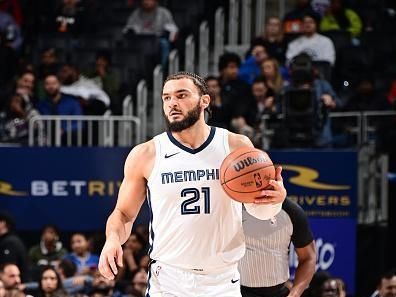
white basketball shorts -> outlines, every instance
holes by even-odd
[[[225,270],[217,273],[202,274],[199,272],[179,268],[156,261],[150,265],[148,285],[146,295],[146,297],[241,297],[240,288],[240,276],[236,264],[231,266]]]

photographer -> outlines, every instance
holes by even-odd
[[[295,57],[290,64],[291,80],[291,84],[284,89],[282,101],[282,111],[285,116],[284,127],[288,134],[285,139],[288,145],[294,145],[296,144],[304,146],[323,147],[329,147],[332,143],[332,136],[330,122],[328,115],[329,111],[341,106],[341,102],[329,83],[325,80],[318,78],[312,66],[312,60],[308,54],[302,53]]]

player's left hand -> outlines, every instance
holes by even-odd
[[[281,203],[285,200],[287,193],[287,192],[283,184],[283,179],[281,175],[282,170],[282,166],[277,166],[276,169],[275,180],[270,180],[269,185],[265,190],[261,191],[261,195],[258,197],[256,197],[254,203],[259,204],[276,204]]]

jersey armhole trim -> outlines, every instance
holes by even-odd
[[[226,155],[226,156],[230,154],[229,136],[228,130],[224,129],[222,129],[223,133],[223,142]]]
[[[160,136],[161,135],[158,135],[153,138],[155,146],[155,159],[153,168],[147,181],[147,185],[150,186],[151,182],[156,176],[158,173],[159,169],[159,165],[161,153]]]

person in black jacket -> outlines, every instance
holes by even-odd
[[[13,219],[9,214],[4,212],[0,212],[0,264],[10,263],[14,263],[21,270],[23,280],[27,271],[27,254],[25,246],[21,239],[13,232],[14,228],[14,223]]]

